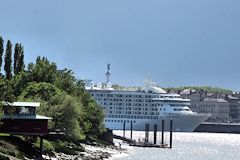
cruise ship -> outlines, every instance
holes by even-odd
[[[208,115],[196,113],[191,111],[190,107],[190,100],[181,98],[179,94],[173,93],[167,93],[154,82],[147,80],[144,87],[138,90],[118,90],[113,88],[110,79],[110,65],[108,65],[106,76],[107,80],[105,86],[100,82],[96,84],[93,82],[85,85],[85,88],[96,101],[103,109],[105,113],[105,119],[104,119],[106,128],[114,130],[122,130],[124,122],[125,130],[130,130],[132,124],[132,126],[135,131],[145,131],[145,125],[149,123],[149,129],[153,130],[156,123],[158,126],[158,130],[161,130],[161,124],[162,120],[168,121],[173,119],[173,130],[181,132],[191,132],[204,121],[208,118]],[[165,124],[167,130],[169,129],[169,125]]]

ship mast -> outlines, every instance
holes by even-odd
[[[111,77],[110,68],[110,64],[107,64],[107,71],[105,75],[106,75],[106,83],[107,85],[110,81],[110,75]]]

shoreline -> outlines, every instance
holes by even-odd
[[[113,160],[130,155],[130,154],[129,150],[125,147],[120,148],[115,145],[111,146],[104,146],[98,145],[100,146],[95,146],[87,144],[80,144],[85,148],[85,152],[78,152],[78,154],[76,155],[69,155],[62,153],[53,152],[55,156],[53,157],[51,157],[47,155],[43,155],[43,159],[49,160],[68,159],[72,160],[76,159],[85,160]]]

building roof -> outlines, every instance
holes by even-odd
[[[206,98],[202,101],[204,102],[208,101],[209,102],[217,102],[222,103],[226,103],[229,102],[224,99],[220,98]]]
[[[40,103],[38,102],[13,102],[13,105],[11,106],[22,107],[39,107],[40,105]]]
[[[4,106],[8,106],[21,107],[40,107],[40,103],[38,102],[14,102],[12,103],[3,101],[2,103]]]
[[[227,97],[232,100],[237,100],[240,99],[231,95],[228,95]]]
[[[20,119],[35,120],[50,120],[53,118],[44,116],[38,115],[27,115],[21,114],[23,115],[19,114],[16,114],[18,115],[5,115],[4,114],[3,119]]]
[[[188,89],[184,89],[183,92],[182,90],[180,94],[190,95],[192,93],[196,92],[196,90]]]

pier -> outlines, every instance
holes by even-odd
[[[124,120],[123,125],[123,136],[115,135],[113,135],[113,138],[121,140],[127,143],[131,146],[137,147],[141,147],[160,148],[172,148],[172,143],[173,143],[172,139],[173,135],[173,120],[170,120],[169,123],[170,128],[169,135],[170,133],[169,140],[169,144],[166,144],[165,141],[165,122],[166,121],[162,120],[161,125],[161,139],[160,143],[156,143],[158,142],[157,138],[159,133],[158,132],[158,125],[156,124],[154,124],[153,137],[153,142],[150,142],[149,137],[150,133],[149,128],[150,130],[150,124],[145,124],[145,137],[142,141],[140,137],[133,137],[133,123],[129,124],[131,125],[130,136],[128,139],[126,136],[126,132],[125,127],[126,129],[126,124]],[[138,141],[135,140],[138,139]]]

